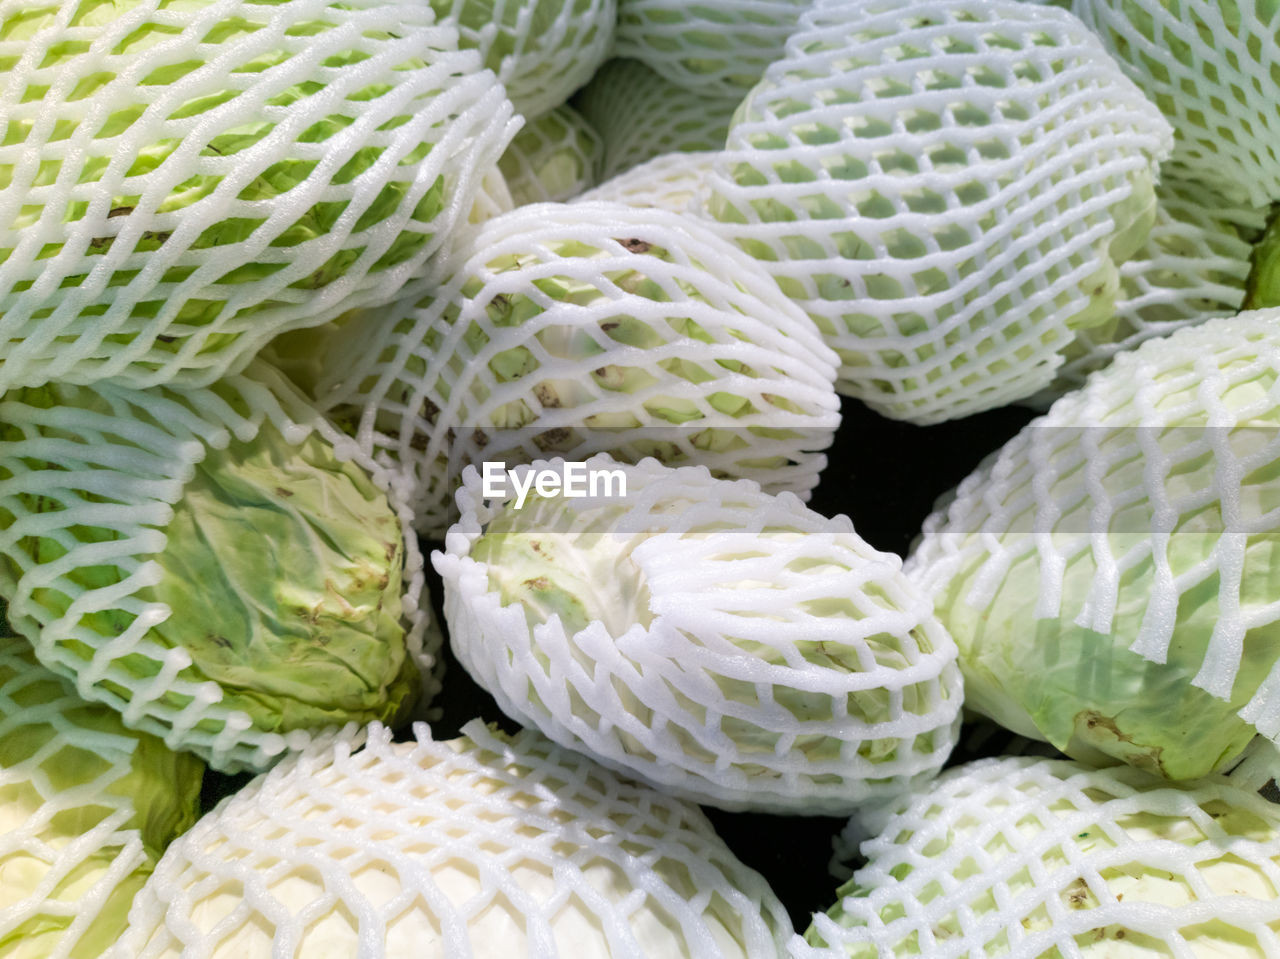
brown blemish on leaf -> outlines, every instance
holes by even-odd
[[[535,396],[541,405],[545,408],[557,408],[562,406],[559,396],[551,386],[545,383],[540,383],[535,386],[533,391]]]
[[[627,238],[629,239],[618,240],[619,244],[629,252],[639,254],[647,253],[651,248],[651,244],[638,238]]]

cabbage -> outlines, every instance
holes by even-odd
[[[667,468],[650,459],[624,467],[601,455],[578,465],[542,460],[514,472],[505,489],[487,495],[481,474],[469,469],[458,497],[462,514],[433,560],[445,583],[445,610],[451,644],[460,662],[512,718],[668,793],[727,808],[814,815],[849,813],[856,805],[912,789],[936,775],[956,742],[961,696],[955,646],[921,595],[904,580],[897,557],[875,551],[857,536],[846,517],[829,520],[805,508],[793,495],[769,496],[753,482],[716,480],[702,467]],[[573,498],[549,490],[556,487],[588,494]]]
[[[387,497],[388,479],[359,457],[293,393],[274,371],[257,366],[258,379],[232,376],[211,389],[141,391],[103,385],[93,390],[60,384],[10,393],[0,407],[0,591],[8,596],[15,625],[33,638],[42,663],[76,681],[83,695],[121,708],[127,722],[206,755],[217,767],[262,766],[290,742],[298,746],[319,730],[405,716],[420,686],[413,644],[420,644],[424,613],[416,604],[421,581],[416,550],[403,538],[401,517]]]
[[[837,956],[947,959],[997,955],[1011,959],[1075,956],[1085,959],[1131,959],[1174,955],[1205,959],[1268,955],[1280,909],[1280,811],[1264,800],[1216,778],[1182,786],[1165,783],[1134,769],[1092,770],[1072,761],[1019,758],[987,759],[948,771],[930,789],[899,803],[884,820],[879,836],[861,846],[868,861],[838,893],[839,899],[827,915],[816,915],[803,944],[793,943],[794,959]]]
[[[41,959],[53,955],[82,959],[99,956],[121,937],[132,900],[168,844],[196,821],[204,763],[191,755],[171,751],[155,736],[128,730],[111,707],[83,702],[70,683],[40,666],[25,639],[0,635],[0,952],[12,959]]]
[[[1076,758],[1092,762],[1126,761],[1173,780],[1224,770],[1258,732],[1280,742],[1280,646],[1274,640],[1280,617],[1280,566],[1276,559],[1280,512],[1280,311],[1266,310],[1210,320],[1124,354],[1033,422],[976,470],[930,518],[906,568],[924,589],[959,646],[968,706],[1025,735],[1044,739]]]
[[[266,959],[277,956],[374,956],[389,959],[608,957],[715,959],[761,959],[778,955],[791,930],[789,918],[763,880],[734,857],[696,807],[642,789],[528,731],[506,736],[475,721],[456,739],[435,743],[424,725],[415,727],[416,741],[397,743],[376,723],[362,751],[344,746],[286,762],[230,797],[170,848],[136,901],[120,955],[156,958],[195,954],[215,959]]]

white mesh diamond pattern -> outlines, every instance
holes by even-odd
[[[657,207],[679,213],[695,213],[699,210],[701,189],[716,154],[713,150],[693,153],[671,153],[658,156],[615,176],[576,198],[585,202],[598,201],[615,202],[638,207]]]
[[[1268,802],[1216,778],[1179,788],[1128,769],[1093,770],[1073,762],[1020,757],[979,761],[946,773],[928,790],[900,804],[877,839],[862,844],[869,863],[857,872],[830,915],[816,915],[806,937],[812,945],[793,942],[794,959],[883,956],[952,959],[975,957],[1098,959],[1133,956],[1203,959],[1209,956],[1253,956],[1270,959],[1280,954],[1280,816]]]
[[[161,736],[173,748],[191,749],[218,769],[264,768],[280,753],[339,733],[338,725],[291,729],[288,717],[271,713],[269,692],[230,693],[204,675],[186,648],[161,642],[151,630],[184,612],[147,597],[163,574],[154,557],[167,547],[167,527],[199,461],[235,440],[251,441],[269,425],[292,448],[314,435],[331,445],[338,461],[353,461],[388,496],[403,543],[401,617],[407,654],[428,674],[441,639],[436,632],[428,649],[423,638],[433,623],[424,592],[425,570],[394,475],[389,475],[359,453],[354,443],[327,423],[273,369],[256,363],[248,374],[231,376],[206,389],[137,391],[105,382],[92,389],[69,386],[9,394],[0,404],[0,418],[9,433],[0,446],[0,516],[7,520],[0,532],[0,589],[9,601],[9,617],[15,628],[32,639],[42,664],[74,681],[82,697],[115,706],[128,726]],[[328,663],[322,636],[311,663],[318,669]],[[281,482],[291,482],[287,462],[281,462]],[[295,610],[281,607],[281,621]]]
[[[1202,185],[1165,177],[1157,188],[1156,219],[1144,247],[1119,266],[1120,286],[1112,322],[1080,331],[1075,343],[1064,352],[1067,359],[1051,388],[1035,396],[1028,404],[1047,407],[1056,397],[1081,386],[1087,374],[1106,365],[1119,352],[1132,349],[1140,343],[1216,316],[1235,315],[1244,301],[1253,239],[1265,228],[1265,210],[1227,202]]]
[[[1066,639],[1078,644],[1091,679],[1077,689],[1111,696],[1118,717],[1129,707],[1156,711],[1155,721],[1171,727],[1173,711],[1189,701],[1190,683],[1214,697],[1196,710],[1222,709],[1221,725],[1238,709],[1244,741],[1256,730],[1280,742],[1280,650],[1274,641],[1280,606],[1273,584],[1280,489],[1280,310],[1263,310],[1210,320],[1120,355],[984,462],[925,523],[923,536],[906,565],[910,576],[925,588],[960,647],[969,704],[979,701],[973,669],[983,674],[1002,659],[1014,673],[989,679],[1008,688],[1033,685],[1037,677],[1017,674],[1015,643],[1060,650],[1069,667]],[[1185,677],[1166,688],[1110,688],[1111,646],[1128,649]],[[1013,716],[991,714],[1027,736],[1038,733],[1017,726]],[[985,658],[971,663],[970,647]]]
[[[954,643],[904,576],[897,557],[875,551],[857,536],[846,516],[831,521],[807,509],[793,496],[769,497],[754,482],[716,480],[703,468],[670,469],[647,460],[619,470],[625,477],[625,497],[612,490],[580,499],[532,496],[517,508],[511,494],[486,501],[479,471],[468,470],[458,497],[462,515],[432,559],[445,584],[445,616],[456,657],[510,716],[668,793],[727,808],[803,814],[845,815],[867,799],[905,792],[936,775],[955,744],[962,696]],[[568,479],[563,460],[528,466],[527,476],[546,469]],[[586,470],[619,468],[608,456],[586,460]]]
[[[574,105],[601,136],[603,143],[602,179],[607,179],[664,153],[714,151],[724,147],[730,121],[741,97],[717,97],[682,89],[636,60],[613,59],[604,64],[574,99]]]
[[[1258,207],[1280,199],[1280,155],[1275,144],[1280,132],[1280,119],[1275,108],[1280,70],[1280,10],[1268,2],[1209,0],[1075,0],[1071,10],[1100,37],[1110,54],[1171,122],[1176,137],[1168,168],[1184,178],[1207,183],[1223,195]]]
[[[580,203],[527,205],[489,222],[458,248],[450,273],[430,295],[352,319],[329,344],[316,394],[320,407],[357,435],[364,449],[386,463],[399,463],[410,474],[416,527],[426,535],[440,535],[449,524],[454,490],[465,465],[486,460],[521,463],[554,453],[577,459],[602,450],[632,461],[651,454],[672,464],[701,463],[724,475],[754,477],[769,489],[807,493],[816,483],[839,416],[834,361],[811,323],[746,256],[696,221],[662,210]]]
[[[619,0],[617,33],[613,56],[638,60],[674,84],[712,96],[741,98],[760,78],[767,66],[782,56],[786,38],[796,29],[800,14],[811,4],[808,0]]]
[[[122,933],[130,901],[160,855],[152,843],[163,843],[195,821],[202,764],[193,757],[175,755],[154,739],[126,730],[107,706],[87,705],[66,682],[37,664],[25,639],[0,635],[0,877],[0,952],[57,959],[98,954]],[[152,791],[132,801],[129,787],[146,785]],[[145,783],[132,770],[136,762],[147,767]]]
[[[426,7],[378,0],[291,0],[273,4],[232,0],[172,4],[154,0],[106,4],[85,0],[58,5],[0,4],[0,126],[0,220],[7,239],[0,246],[0,390],[55,381],[86,383],[112,376],[137,387],[170,382],[200,386],[244,365],[271,336],[285,329],[319,323],[357,305],[385,302],[432,256],[472,202],[476,170],[496,161],[515,130],[502,88],[469,51],[458,52],[456,31],[434,25]]]
[[[613,41],[616,16],[616,0],[429,0],[442,23],[458,28],[463,47],[479,50],[486,65],[496,72],[519,114],[532,119],[565,102],[580,87],[585,84],[608,55]]]
[[[464,728],[463,738],[433,743],[425,726],[416,726],[417,742],[396,743],[375,723],[366,748],[353,754],[344,748],[278,767],[224,803],[171,846],[136,903],[120,956],[148,959],[181,954],[219,959],[301,959],[321,953],[364,959],[413,956],[417,959],[528,957],[532,959],[678,959],[758,959],[780,955],[791,921],[761,877],[736,860],[697,808],[628,783],[529,730],[504,738],[475,721]]]
[[[539,202],[556,202],[569,200],[595,185],[602,152],[600,137],[577,111],[566,105],[561,105],[527,123],[516,136],[499,162],[515,205]]]
[[[1116,266],[1141,245],[1154,215],[1154,163],[1169,150],[1170,128],[1079,21],[1064,11],[1001,0],[879,0],[817,3],[736,114],[725,149],[708,178],[708,208],[724,232],[761,261],[788,294],[814,317],[843,360],[839,388],[892,418],[931,423],[1010,403],[1048,385],[1077,330],[1109,320],[1118,282]]]

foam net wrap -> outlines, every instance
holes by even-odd
[[[1169,119],[1175,133],[1174,150],[1168,165],[1182,177],[1211,185],[1222,195],[1262,207],[1280,198],[1280,159],[1275,148],[1280,122],[1275,107],[1280,59],[1280,10],[1268,2],[1212,0],[1075,0],[1071,8],[1100,38],[1122,68]]]
[[[959,485],[952,500],[927,519],[921,541],[907,563],[909,575],[924,587],[960,647],[967,705],[1067,750],[1096,748],[1177,779],[1221,768],[1257,731],[1280,742],[1280,650],[1275,641],[1280,603],[1274,584],[1280,428],[1280,311],[1266,309],[1207,321],[1124,354],[1028,426]]]
[[[740,98],[757,82],[767,66],[782,56],[785,40],[796,29],[800,14],[809,4],[809,0],[707,0],[693,4],[680,0],[619,0],[615,56],[639,60],[676,85],[711,96]]]
[[[558,748],[532,730],[504,737],[476,721],[457,740],[432,742],[425,726],[416,726],[417,742],[395,743],[376,723],[364,750],[305,756],[258,779],[207,816],[170,848],[136,902],[120,956],[149,959],[179,954],[221,959],[301,959],[322,953],[357,959],[475,957],[597,959],[754,959],[779,955],[791,923],[762,878],[735,859],[697,808],[625,782],[583,757]]]
[[[1112,322],[1080,331],[1076,342],[1064,352],[1067,359],[1051,387],[1032,398],[1032,404],[1046,406],[1067,391],[1081,386],[1087,374],[1103,367],[1119,352],[1136,347],[1141,342],[1214,317],[1235,315],[1245,301],[1252,242],[1265,228],[1265,210],[1223,200],[1202,185],[1165,177],[1157,188],[1156,220],[1143,247],[1119,267],[1120,287]]]
[[[1110,320],[1118,282],[1116,265],[1140,247],[1154,215],[1155,161],[1169,150],[1170,128],[1079,21],[1064,11],[1001,0],[831,2],[815,4],[735,116],[724,151],[708,178],[708,209],[729,236],[763,262],[785,291],[814,317],[843,360],[839,388],[892,417],[927,424],[1006,404],[1048,386],[1077,330]]]
[[[581,201],[605,201],[640,207],[657,207],[679,213],[694,213],[699,209],[701,188],[716,154],[714,150],[690,153],[683,152],[664,154],[615,176],[577,198]]]
[[[929,790],[896,808],[881,836],[862,845],[869,862],[841,892],[842,898],[828,915],[817,915],[806,936],[811,946],[794,944],[795,959],[838,956],[955,957],[1098,959],[1132,955],[1192,959],[1214,956],[1280,957],[1280,819],[1275,806],[1218,778],[1179,788],[1127,769],[1093,770],[1073,762],[1018,757],[980,761],[948,772]]]
[[[377,467],[303,401],[273,369],[256,363],[247,374],[233,375],[206,389],[138,391],[103,383],[92,389],[62,386],[10,393],[0,405],[0,586],[14,627],[32,639],[42,664],[73,681],[82,697],[115,706],[129,726],[161,736],[171,747],[192,750],[220,769],[264,768],[282,751],[338,734],[347,723],[390,717],[411,706],[420,682],[414,664],[428,669],[433,661],[423,645],[430,614],[423,595],[424,567],[393,477]]]
[[[450,641],[458,659],[508,714],[628,775],[639,776],[666,792],[727,808],[807,814],[847,814],[859,803],[909,790],[937,774],[955,742],[962,696],[954,643],[932,615],[929,604],[902,576],[898,557],[874,551],[855,534],[846,516],[831,521],[805,508],[793,495],[769,496],[752,482],[716,480],[703,468],[670,469],[650,460],[625,468],[600,455],[585,462],[585,472],[617,470],[626,487],[578,481],[582,498],[532,496],[518,508],[512,485],[488,502],[479,472],[469,470],[458,498],[463,515],[432,559],[443,578]],[[546,469],[572,483],[563,461],[554,459],[518,471],[530,480]]]
[[[835,359],[808,320],[745,255],[698,223],[664,210],[580,203],[527,205],[484,225],[451,263],[451,275],[431,295],[352,319],[328,346],[325,372],[315,390],[320,405],[357,435],[366,450],[410,473],[416,528],[430,536],[448,528],[457,481],[466,464],[488,460],[520,464],[554,452],[575,459],[603,450],[632,461],[651,454],[673,464],[702,462],[723,475],[756,477],[769,489],[808,492],[816,483],[839,415],[833,385]]]
[[[602,152],[600,137],[577,111],[566,105],[562,105],[527,123],[516,136],[499,162],[515,205],[539,202],[555,202],[568,200],[595,185]]]
[[[202,769],[197,758],[173,753],[155,738],[126,730],[108,706],[86,704],[65,681],[37,665],[25,640],[0,634],[0,877],[0,952],[21,959],[65,959],[69,956],[96,956],[122,933],[130,903],[166,843],[195,822]]]
[[[602,66],[574,100],[574,104],[602,138],[604,147],[601,176],[607,179],[662,154],[674,152],[714,151],[723,148],[732,116],[740,97],[713,97],[683,89],[638,61],[614,58]]]
[[[616,0],[429,0],[443,24],[458,28],[463,46],[480,50],[486,65],[497,72],[518,112],[528,118],[536,117],[564,103],[574,91],[586,83],[607,56],[613,40],[616,15]]]
[[[384,302],[433,255],[472,201],[476,171],[496,161],[514,131],[503,89],[470,52],[458,52],[456,31],[436,26],[425,6],[379,0],[259,2],[240,0],[163,4],[158,0],[107,4],[85,1],[59,4],[8,3],[0,7],[0,123],[6,130],[0,161],[0,390],[56,380],[81,384],[112,376],[135,386],[205,384],[244,364],[272,336],[285,329],[319,323],[361,304]]]

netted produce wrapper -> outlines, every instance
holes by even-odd
[[[579,464],[543,460],[492,483],[473,468],[458,495],[462,515],[432,559],[445,582],[445,613],[456,657],[507,714],[627,775],[641,777],[664,792],[727,808],[805,814],[846,815],[862,803],[907,792],[936,775],[956,742],[962,693],[954,645],[923,597],[902,575],[898,557],[875,551],[856,535],[847,517],[827,520],[790,495],[770,496],[752,481],[715,480],[705,468],[670,469],[650,459],[626,468],[601,455]]]
[[[619,58],[606,62],[572,101],[603,140],[602,178],[610,178],[664,153],[711,151],[723,149],[731,119],[741,97],[709,96],[702,92],[683,89],[637,60]]]
[[[1163,336],[1214,317],[1235,315],[1248,301],[1245,288],[1250,277],[1252,246],[1264,229],[1266,210],[1226,200],[1201,184],[1165,176],[1157,187],[1156,220],[1144,245],[1119,267],[1120,285],[1112,320],[1080,332],[1075,343],[1065,351],[1066,360],[1052,385],[1029,399],[1028,404],[1043,409],[1069,390],[1079,388],[1088,374],[1107,365],[1117,353],[1134,348],[1152,337]]]
[[[120,939],[132,900],[168,843],[196,821],[203,764],[193,755],[172,752],[154,736],[127,730],[110,706],[86,703],[69,683],[36,663],[29,644],[0,625],[0,952],[13,959],[57,959],[96,956]]]
[[[709,0],[693,4],[680,0],[619,0],[617,34],[613,56],[635,59],[678,86],[710,96],[740,98],[759,80],[766,67],[782,56],[786,38],[797,28],[800,15],[809,4],[809,0]]]
[[[1007,404],[1048,386],[1078,332],[1112,320],[1120,264],[1141,246],[1154,219],[1156,162],[1168,152],[1172,134],[1159,112],[1124,75],[1085,26],[1066,11],[1005,0],[829,0],[815,4],[734,116],[724,151],[708,176],[708,212],[816,320],[842,360],[839,388],[889,417],[927,425]]]
[[[718,151],[665,153],[615,176],[579,196],[578,201],[607,201],[642,207],[657,207],[680,213],[693,213],[698,212],[703,182]]]
[[[504,84],[517,112],[527,118],[535,118],[565,102],[572,93],[588,81],[612,48],[616,15],[616,0],[428,0],[442,22],[458,29],[463,47],[480,50],[486,66],[490,67]]]
[[[537,202],[559,202],[575,197],[596,184],[602,149],[599,136],[578,112],[566,105],[562,105],[526,123],[498,162],[516,206]]]
[[[11,5],[0,12],[0,125],[5,129],[0,158],[0,390],[55,381],[85,384],[109,377],[139,387],[168,383],[203,385],[244,367],[269,338],[287,329],[319,324],[357,306],[385,302],[425,266],[469,208],[483,170],[495,162],[515,131],[503,88],[472,51],[459,51],[456,30],[438,26],[427,6],[380,0],[286,0],[277,4],[227,0],[86,2]]]
[[[928,790],[897,806],[878,837],[862,844],[869,861],[839,893],[840,899],[827,915],[816,915],[803,943],[792,944],[795,959],[890,956],[941,959],[982,956],[1033,959],[1051,955],[1081,959],[1152,956],[1198,959],[1211,956],[1277,956],[1280,902],[1280,808],[1217,777],[1184,786],[1166,783],[1129,768],[1094,770],[1070,761],[1019,757],[983,760],[947,772]]]
[[[1280,742],[1280,600],[1276,556],[1280,495],[1280,311],[1266,310],[1207,321],[1121,355],[991,456],[926,521],[922,538],[907,563],[910,577],[924,588],[959,646],[968,706],[1027,736],[1043,738],[1074,757],[1093,762],[1123,760],[1175,780],[1226,769],[1257,732]]]
[[[422,647],[429,623],[422,560],[393,480],[312,409],[278,372],[258,364],[209,388],[136,390],[102,383],[93,389],[60,384],[11,392],[0,403],[0,586],[15,628],[31,639],[42,664],[73,681],[82,697],[118,708],[128,726],[161,736],[171,747],[193,750],[219,769],[264,768],[282,752],[370,721],[403,718],[415,702],[431,659]]]
[[[454,492],[465,465],[487,461],[522,463],[555,453],[577,460],[603,450],[630,462],[651,455],[671,464],[703,463],[721,475],[757,478],[766,488],[807,494],[816,484],[839,416],[834,360],[812,324],[747,257],[701,223],[665,210],[579,203],[527,205],[487,223],[459,249],[447,279],[431,293],[350,318],[326,344],[314,391],[318,404],[382,462],[404,469],[411,479],[415,524],[426,535],[441,535],[451,522]]]
[[[1280,11],[1273,4],[1225,2],[1221,0],[1180,0],[1175,5],[1163,0],[1074,0],[1070,9],[1096,33],[1115,60],[1171,122],[1175,137],[1170,166],[1179,176],[1207,184],[1226,197],[1263,207],[1280,198],[1280,160],[1273,145],[1280,126],[1273,104],[1280,88],[1275,72],[1280,63]]]
[[[344,746],[279,766],[219,806],[171,847],[137,900],[122,947],[111,959],[198,955],[214,959],[266,959],[279,956],[343,955],[363,959],[444,959],[448,957],[562,959],[756,959],[780,955],[792,925],[763,879],[736,859],[696,807],[631,784],[527,729],[510,738],[474,721],[456,739],[435,743],[424,726],[415,727],[416,741],[396,743],[375,723],[366,748],[354,753]]]

